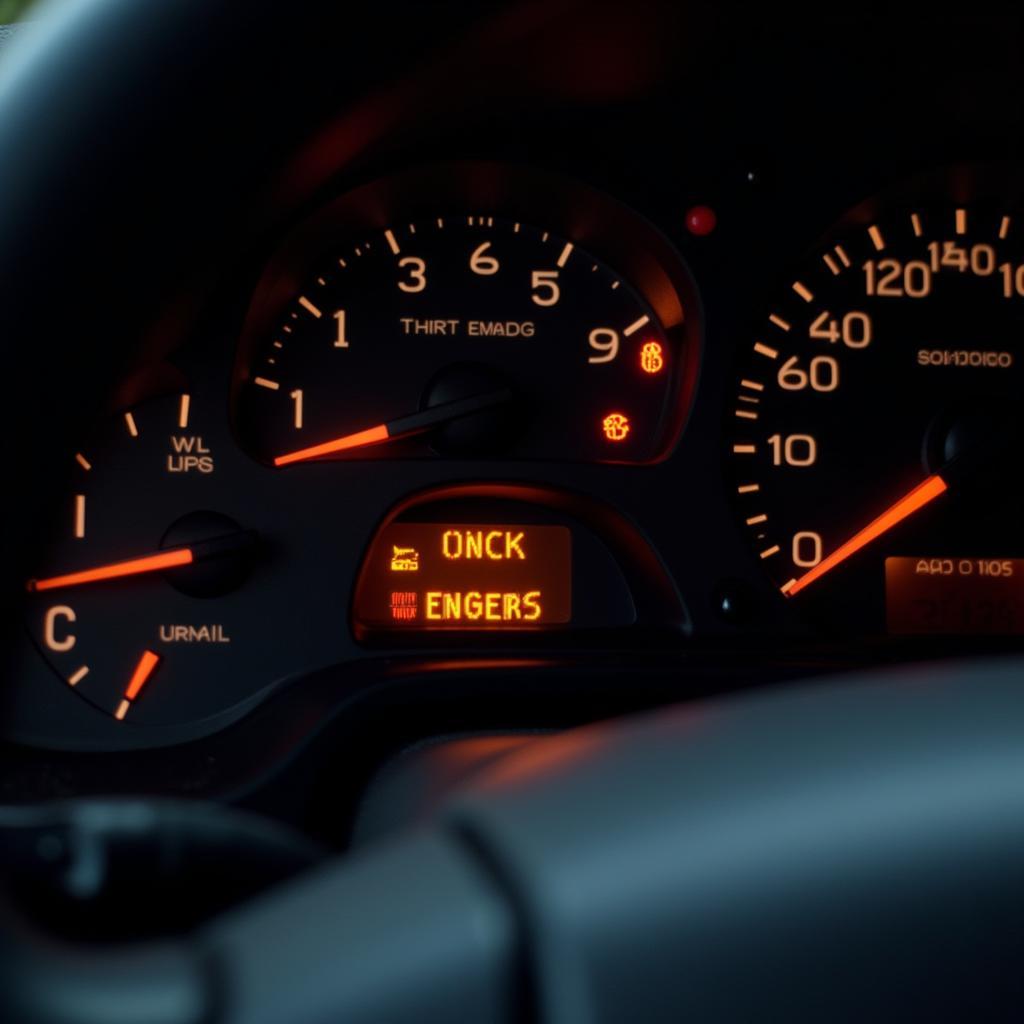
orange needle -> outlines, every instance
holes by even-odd
[[[160,656],[150,650],[146,650],[141,657],[130,680],[123,699],[115,713],[115,717],[119,720],[123,719],[130,707],[131,703],[137,696],[154,671],[160,661]]]
[[[68,574],[37,580],[30,580],[27,584],[28,591],[33,592],[73,586],[134,575],[159,571],[192,563],[194,559],[192,548],[180,548],[138,558],[104,565]]]
[[[508,388],[504,388],[434,405],[414,413],[313,446],[278,456],[273,459],[274,466],[281,466],[314,459],[322,456],[402,438],[427,431],[445,422],[476,413],[511,400],[512,394]]]
[[[908,493],[877,518],[803,575],[783,588],[783,592],[789,596],[793,596],[844,562],[850,557],[943,494],[949,487],[940,475],[932,475]]]
[[[337,438],[328,442],[293,452],[274,458],[274,465],[281,466],[295,462],[313,459],[320,456],[375,444],[389,440],[391,436],[386,425],[380,425]]]

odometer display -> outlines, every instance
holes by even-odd
[[[489,457],[644,463],[662,456],[680,419],[674,401],[682,365],[680,323],[664,324],[638,290],[580,245],[547,229],[492,216],[444,215],[403,223],[352,238],[324,256],[283,305],[283,311],[246,354],[238,393],[237,422],[244,441],[260,459],[279,467],[321,459],[379,458]]]
[[[975,634],[1018,635],[1024,633],[1024,559],[932,558],[888,558],[886,562],[886,591],[887,623],[890,633],[904,635],[917,634],[934,635],[971,633]]]
[[[1014,565],[1024,552],[1021,482],[1015,468],[1020,436],[1021,342],[1024,332],[1024,269],[1019,218],[990,206],[920,204],[853,217],[796,272],[747,349],[731,400],[729,453],[736,503],[758,558],[783,594],[820,622],[843,632],[1021,633],[1019,613],[987,604],[1005,599],[1006,584],[955,574],[907,586],[907,564]]]

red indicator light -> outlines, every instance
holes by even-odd
[[[663,369],[665,361],[662,345],[656,341],[648,341],[643,344],[640,355],[640,366],[645,373],[653,375],[658,373]]]
[[[713,232],[717,224],[717,217],[715,212],[711,207],[704,205],[698,205],[689,209],[685,216],[685,224],[688,231],[695,236],[701,237],[706,236]]]
[[[391,616],[394,621],[405,622],[416,620],[418,608],[418,598],[416,592],[392,592],[390,596],[390,606]]]
[[[627,416],[621,413],[614,412],[607,415],[602,422],[602,428],[605,438],[612,442],[620,442],[626,439],[631,429],[631,425]]]

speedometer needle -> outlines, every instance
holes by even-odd
[[[402,438],[426,431],[445,422],[463,417],[511,401],[512,391],[506,388],[436,405],[416,413],[400,417],[378,425],[341,436],[332,440],[275,457],[273,461],[275,466],[282,466],[293,463],[312,460],[322,456],[377,444]]]
[[[793,596],[844,562],[853,555],[940,496],[948,490],[948,485],[941,475],[934,474],[910,491],[874,520],[803,575],[781,588],[787,596]]]

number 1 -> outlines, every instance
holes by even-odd
[[[339,309],[332,315],[337,322],[337,336],[334,342],[334,347],[341,348],[348,348],[349,344],[346,335],[346,313],[344,309]]]

